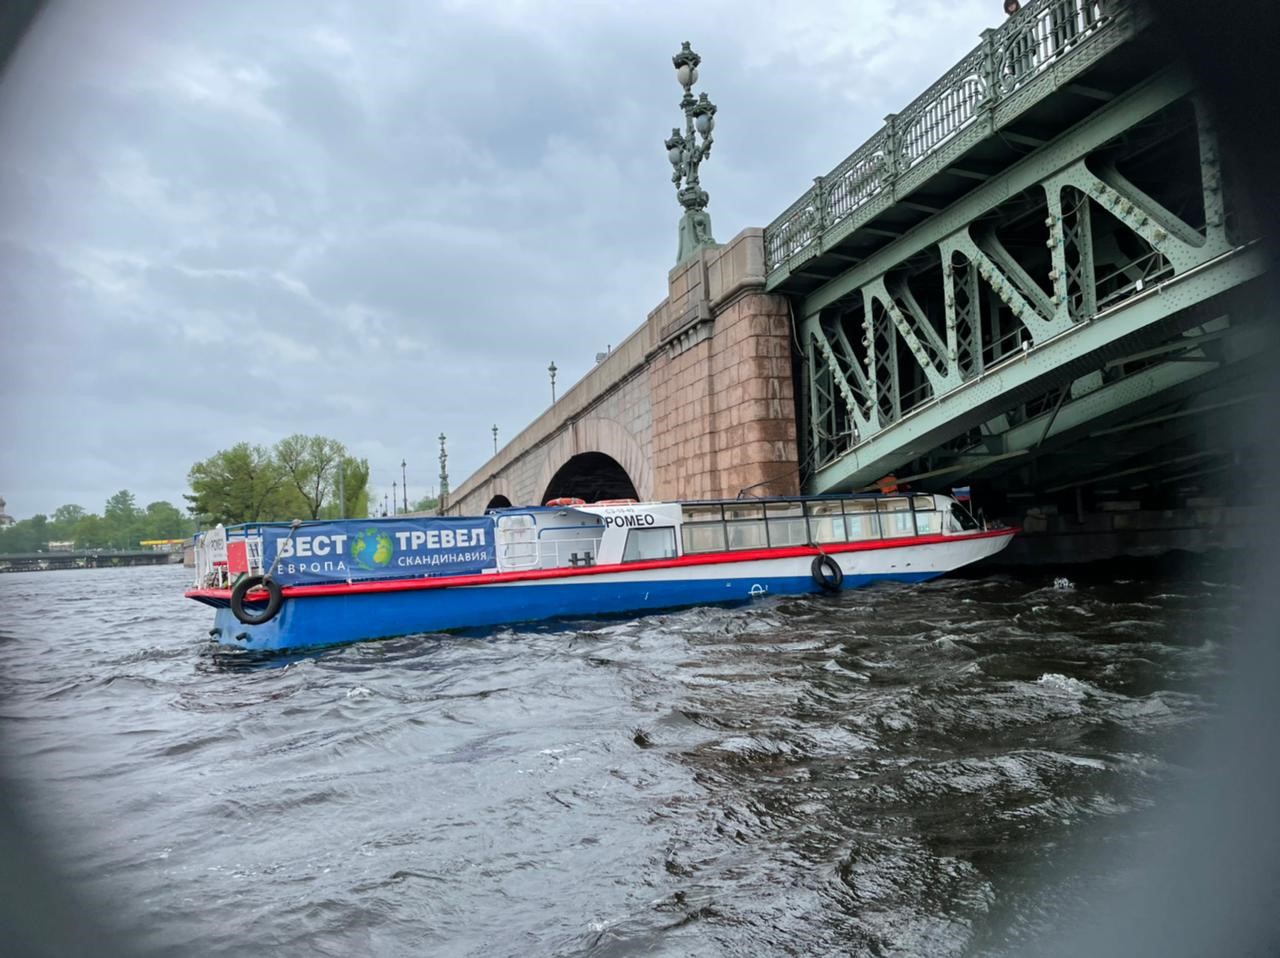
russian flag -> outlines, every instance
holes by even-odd
[[[968,502],[971,498],[971,488],[967,485],[960,487],[954,487],[951,491],[953,498],[959,502]]]

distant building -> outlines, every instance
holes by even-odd
[[[68,540],[66,541],[50,541],[47,545],[48,551],[53,552],[67,552],[74,551],[75,541]]]
[[[5,510],[5,500],[0,496],[0,528],[1,528],[13,525],[15,521],[13,517],[7,514]]]

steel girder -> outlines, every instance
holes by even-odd
[[[1261,249],[1237,245],[1228,237],[1221,175],[1212,127],[1186,76],[1171,68],[1125,94],[943,211],[805,297],[799,308],[807,407],[806,489],[821,492],[865,484],[972,428],[1035,390],[1067,385],[1101,366],[1107,351],[1131,347],[1157,328],[1175,334],[1174,314],[1262,274],[1265,264]],[[1114,160],[1110,145],[1180,103],[1192,105],[1199,174],[1196,223],[1191,223],[1132,181]],[[1042,204],[1041,252],[1006,246],[994,225],[1014,201],[1026,203],[1030,197]],[[912,268],[925,259],[937,265],[932,271]],[[922,291],[919,276],[933,277],[933,284]]]

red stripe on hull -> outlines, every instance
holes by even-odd
[[[615,564],[442,577],[409,578],[288,586],[281,589],[285,598],[385,592],[496,584],[548,579],[562,579],[611,573],[656,570],[772,559],[871,551],[1009,536],[1019,533],[1019,528],[1011,527],[961,535],[938,534],[850,543],[835,543],[819,547],[799,546],[686,555],[674,559],[654,560]],[[186,597],[199,600],[229,601],[231,589],[195,589],[185,593]],[[266,600],[266,591],[249,592],[248,601]]]

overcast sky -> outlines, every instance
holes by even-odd
[[[625,339],[665,295],[679,214],[662,141],[682,119],[671,57],[686,38],[703,57],[698,86],[718,105],[715,151],[701,172],[718,241],[768,222],[978,42],[979,31],[1003,20],[998,0],[634,3],[573,0],[179,2],[175,0],[50,1],[0,84],[0,408],[4,415],[0,492],[17,518],[75,502],[95,512],[115,489],[181,504],[191,464],[239,441],[268,444],[296,432],[334,436],[371,463],[371,487],[388,493],[406,458],[411,500],[435,490],[439,433],[448,435],[450,478],[455,487],[491,456],[493,424],[505,443],[549,404],[548,363],[555,360],[560,393],[589,370],[597,352]]]

